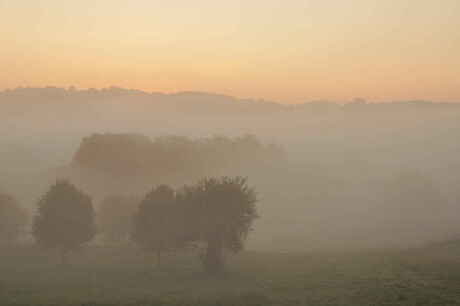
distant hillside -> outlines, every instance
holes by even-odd
[[[181,92],[169,94],[126,89],[115,87],[100,89],[77,90],[73,88],[68,89],[52,87],[44,88],[19,88],[0,92],[0,103],[2,107],[1,117],[14,116],[23,116],[32,111],[53,111],[54,113],[71,109],[82,114],[89,114],[103,112],[105,108],[110,108],[110,112],[126,110],[130,112],[140,111],[178,113],[193,115],[221,115],[225,116],[238,115],[261,115],[282,112],[302,112],[314,114],[340,111],[347,112],[352,111],[356,112],[363,111],[392,111],[411,110],[416,111],[431,110],[439,110],[460,111],[460,103],[438,103],[426,101],[406,101],[383,103],[367,103],[363,100],[358,99],[352,103],[321,101],[312,101],[297,105],[287,105],[264,100],[242,99],[219,94],[199,92]]]
[[[97,90],[95,89],[81,90],[49,87],[45,88],[21,88],[0,92],[0,101],[3,111],[0,116],[4,117],[14,115],[20,116],[32,110],[53,111],[61,111],[70,109],[90,114],[94,112],[103,112],[105,108],[124,110],[129,109],[143,111],[155,111],[202,115],[225,115],[267,113],[281,111],[289,108],[280,104],[261,100],[239,99],[233,97],[217,94],[194,92],[182,92],[170,94],[156,93],[149,93],[141,91],[124,89],[115,87]]]

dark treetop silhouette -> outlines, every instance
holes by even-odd
[[[178,204],[175,192],[171,187],[165,185],[161,185],[148,193],[140,204],[138,209],[134,216],[133,224],[132,239],[145,250],[157,253],[157,260],[158,266],[161,262],[161,255],[165,252],[175,250],[183,247],[185,243],[182,224],[183,216],[184,212]]]
[[[88,242],[95,236],[95,228],[94,211],[90,197],[76,188],[76,187],[66,180],[58,180],[38,202],[38,213],[35,217],[33,227],[33,234],[38,244],[48,248],[56,248],[60,250],[64,262],[66,261],[68,252],[74,250],[86,242]]]
[[[222,271],[224,267],[224,251],[229,250],[235,252],[242,250],[245,240],[251,228],[252,223],[257,216],[255,204],[257,199],[255,192],[252,188],[248,187],[246,178],[238,177],[233,178],[225,177],[220,178],[208,178],[204,179],[197,184],[186,191],[193,204],[193,209],[192,213],[196,229],[199,234],[200,238],[206,245],[206,251],[202,258],[204,266],[207,271],[212,273]]]

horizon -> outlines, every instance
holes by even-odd
[[[192,4],[176,0],[160,4],[144,0],[132,2],[101,0],[95,3],[88,0],[72,3],[49,0],[33,2],[0,0],[0,17],[3,33],[0,37],[3,51],[0,57],[0,64],[7,73],[0,77],[0,89],[19,87],[41,87],[51,84],[59,87],[102,88],[115,84],[125,88],[135,88],[149,92],[180,92],[185,91],[216,92],[239,97],[257,97],[286,104],[297,104],[313,100],[349,101],[358,96],[371,101],[426,100],[445,102],[460,101],[460,42],[460,2],[453,0],[438,1],[428,0],[417,1],[409,0],[388,3],[376,0],[333,1],[327,2],[316,0],[307,1],[295,0],[282,5],[275,0],[225,3],[201,0]]]
[[[242,101],[256,103],[267,103],[276,104],[282,106],[289,106],[302,105],[312,103],[329,103],[343,105],[358,103],[362,103],[370,105],[377,104],[421,103],[442,104],[460,104],[460,100],[456,101],[440,101],[423,99],[411,98],[403,100],[369,100],[365,98],[357,96],[349,100],[333,100],[323,99],[307,100],[296,103],[285,103],[282,101],[271,100],[263,97],[245,97],[235,96],[217,92],[195,91],[173,91],[169,92],[163,91],[148,91],[140,89],[123,87],[114,85],[106,87],[94,88],[95,87],[84,88],[80,88],[73,85],[68,86],[45,86],[41,87],[23,86],[19,86],[12,88],[8,88],[0,89],[0,94],[23,90],[39,90],[54,89],[63,90],[71,93],[95,91],[100,92],[113,90],[117,90],[152,95],[159,95],[170,96],[187,94],[198,95],[207,95],[228,98],[237,101]]]

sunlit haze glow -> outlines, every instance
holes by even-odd
[[[0,89],[22,86],[76,86],[80,88],[117,86],[152,91],[174,92],[191,90],[222,93],[242,97],[262,98],[287,103],[301,103],[309,100],[324,99],[347,101],[359,96],[374,101],[418,99],[438,101],[460,101],[460,1],[456,0],[294,0],[210,1],[97,0],[64,1],[56,0],[0,0]]]

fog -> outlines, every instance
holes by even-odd
[[[411,247],[460,238],[460,154],[460,124],[460,105],[422,101],[404,101],[373,103],[360,100],[339,102],[315,101],[295,106],[260,100],[240,99],[216,94],[189,92],[170,94],[152,93],[114,88],[94,90],[49,88],[23,88],[0,92],[0,190],[12,195],[33,215],[40,197],[56,179],[67,178],[91,196],[97,209],[103,198],[115,194],[142,196],[154,186],[168,184],[177,187],[211,176],[244,176],[258,194],[257,208],[259,217],[254,224],[247,246],[248,250],[297,251],[361,248]],[[162,162],[153,162],[161,147],[161,140],[180,142],[175,148],[193,147],[195,151],[177,152],[169,161],[169,168]],[[80,158],[85,147],[85,140],[100,137],[98,152],[86,158]],[[104,146],[104,139],[118,136],[126,139]],[[129,172],[131,165],[137,165],[137,169]],[[225,145],[213,145],[221,139]],[[140,139],[137,146],[131,139]]]

